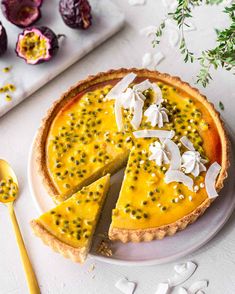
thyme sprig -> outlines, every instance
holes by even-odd
[[[229,26],[222,30],[216,30],[217,36],[216,43],[216,47],[212,49],[202,51],[201,56],[195,57],[194,53],[188,49],[184,34],[185,27],[189,27],[188,21],[192,16],[192,11],[194,7],[202,5],[203,3],[212,5],[216,4],[220,4],[224,0],[178,0],[178,4],[174,12],[168,12],[167,17],[162,21],[157,30],[153,44],[155,46],[159,44],[164,30],[166,26],[166,19],[172,19],[176,23],[180,31],[181,37],[179,47],[181,53],[184,57],[184,62],[194,62],[196,58],[196,60],[200,62],[201,68],[197,76],[197,83],[203,85],[201,86],[206,87],[212,78],[211,73],[211,68],[217,69],[218,67],[222,67],[229,71],[233,71],[235,67],[235,3],[233,3],[228,7],[225,8],[224,11],[229,17],[231,22]]]

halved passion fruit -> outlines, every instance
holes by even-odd
[[[7,35],[6,31],[1,22],[0,23],[0,56],[4,54],[7,49],[7,45],[8,41],[7,39]]]
[[[91,7],[88,1],[89,0],[60,0],[59,5],[59,10],[65,24],[70,27],[76,29],[83,29],[83,30],[87,29],[91,26],[92,22]]]
[[[1,5],[3,13],[7,19],[9,21],[17,26],[22,27],[27,27],[33,24],[38,20],[39,20],[41,16],[40,7],[42,4],[43,0],[2,0]]]
[[[58,41],[58,37],[52,30],[47,27],[31,27],[33,28],[28,28],[24,30],[20,35],[19,33],[18,39],[16,45],[16,52],[19,57],[24,59],[28,64],[33,64],[33,65],[51,60],[51,59],[57,52],[59,48]]]

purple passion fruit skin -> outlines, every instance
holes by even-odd
[[[41,14],[40,7],[42,4],[43,0],[1,0],[1,5],[3,13],[8,21],[19,27],[21,27],[25,28],[32,25],[33,24],[41,18]]]
[[[60,0],[59,5],[59,10],[63,20],[66,25],[74,29],[81,29],[85,30],[89,28],[91,26],[92,22],[91,7],[88,1],[86,0]]]
[[[7,36],[7,35],[6,31],[1,22],[0,23],[0,56],[4,54],[6,52],[7,48],[8,41]]]
[[[59,48],[57,35],[48,27],[31,27],[33,28],[28,28],[24,30],[21,34],[19,34],[15,49],[17,56],[25,60],[29,64],[33,65],[49,61],[55,56]]]

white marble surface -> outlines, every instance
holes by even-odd
[[[108,0],[90,0],[93,15],[92,22],[93,26],[86,31],[74,30],[65,25],[61,17],[58,8],[58,0],[52,0],[50,1],[45,1],[41,9],[42,13],[42,17],[37,24],[38,26],[47,25],[57,34],[64,34],[65,37],[59,39],[59,49],[57,55],[50,60],[50,62],[37,65],[38,66],[29,65],[22,59],[18,58],[15,53],[15,46],[18,34],[22,32],[22,29],[15,26],[6,20],[0,11],[0,17],[7,32],[8,38],[8,49],[0,61],[0,69],[10,66],[13,66],[11,71],[1,75],[1,86],[11,82],[16,86],[16,91],[10,95],[14,98],[10,103],[4,99],[5,94],[0,94],[0,117],[52,79],[74,63],[79,60],[99,45],[117,32],[122,26],[124,22],[124,15],[113,3]]]
[[[9,160],[18,175],[21,186],[21,195],[16,204],[16,212],[30,257],[35,268],[42,293],[59,294],[71,294],[75,293],[88,294],[116,294],[120,293],[114,286],[115,282],[121,277],[125,276],[138,283],[135,294],[154,294],[158,283],[163,281],[173,273],[173,263],[145,268],[117,266],[97,262],[93,272],[89,272],[89,267],[94,261],[90,260],[82,267],[65,259],[44,246],[30,231],[29,222],[37,213],[36,208],[30,194],[27,179],[27,161],[29,149],[35,132],[43,115],[52,102],[65,90],[74,83],[90,74],[109,69],[121,67],[141,66],[141,56],[151,48],[150,41],[139,35],[139,29],[150,24],[158,24],[165,11],[160,1],[148,0],[146,6],[131,7],[126,0],[115,0],[114,2],[126,13],[126,26],[122,31],[66,71],[0,119],[0,156]],[[235,213],[219,234],[205,246],[184,260],[193,260],[198,263],[199,267],[195,274],[185,285],[189,285],[197,279],[208,279],[210,283],[206,293],[213,294],[235,294]],[[0,206],[0,294],[23,294],[28,292],[12,229],[5,206]],[[221,99],[226,107],[222,116],[235,134],[235,107],[234,76],[227,72],[220,70],[213,74],[214,80],[207,89],[201,89],[217,107]],[[195,11],[197,30],[187,34],[190,46],[194,51],[199,52],[203,47],[207,48],[213,45],[214,34],[213,27],[223,27],[228,20],[220,14],[218,6],[210,9],[200,8]],[[176,75],[193,84],[198,70],[198,65],[184,64],[181,57],[166,42],[161,48],[166,57],[157,69]]]

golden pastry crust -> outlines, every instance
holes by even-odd
[[[66,244],[62,242],[54,236],[47,231],[40,222],[36,220],[32,220],[30,224],[36,236],[40,237],[44,243],[54,250],[54,251],[59,253],[63,255],[63,256],[72,260],[75,262],[82,263],[85,261],[88,253],[88,247],[82,247],[76,248]]]
[[[221,162],[222,167],[216,183],[216,187],[218,192],[223,186],[224,179],[227,177],[227,170],[229,166],[229,141],[222,121],[219,114],[215,109],[212,103],[208,102],[206,97],[199,92],[196,88],[191,87],[188,83],[184,82],[178,77],[173,77],[167,74],[155,71],[151,71],[144,69],[137,69],[133,68],[129,69],[124,69],[123,68],[116,70],[111,70],[106,73],[102,72],[94,76],[90,76],[70,89],[58,100],[52,105],[43,121],[38,133],[36,144],[37,163],[39,172],[42,177],[43,182],[49,193],[56,201],[59,193],[50,177],[46,164],[46,151],[45,149],[47,137],[52,122],[59,111],[79,93],[98,83],[100,83],[115,79],[119,79],[131,72],[137,73],[138,78],[158,79],[158,81],[166,83],[181,89],[193,97],[207,108],[216,126],[221,142],[222,147]],[[110,239],[115,240],[120,240],[124,242],[133,241],[133,242],[148,241],[155,239],[160,239],[167,235],[173,235],[178,231],[184,229],[189,224],[194,222],[210,205],[212,201],[211,199],[207,199],[199,206],[193,212],[173,223],[168,225],[159,227],[139,230],[130,230],[110,227],[109,234]],[[112,173],[116,171],[109,171]]]
[[[119,240],[124,243],[129,242],[134,242],[151,241],[155,239],[162,239],[167,236],[172,236],[178,231],[185,229],[188,225],[196,221],[205,211],[210,205],[214,201],[211,199],[207,199],[191,213],[184,217],[171,224],[166,225],[154,228],[131,230],[126,229],[114,228],[110,225],[109,234],[109,238],[114,241],[115,240]]]

